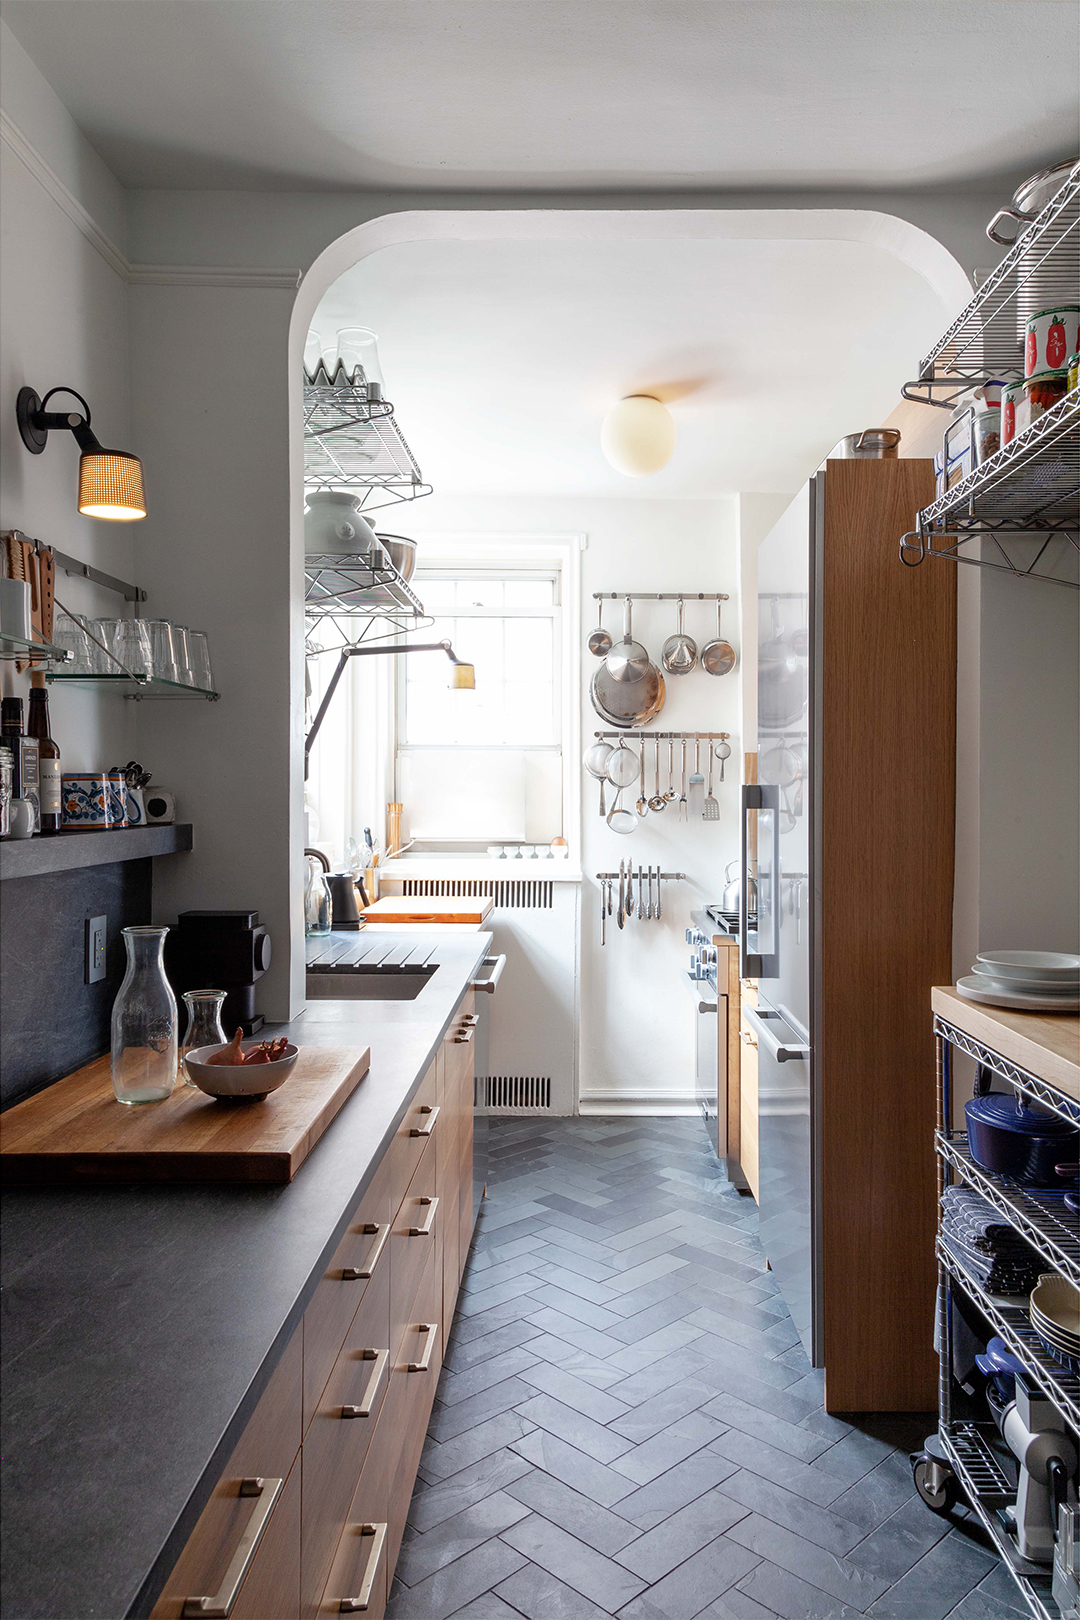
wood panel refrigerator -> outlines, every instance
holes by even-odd
[[[742,788],[744,861],[756,854],[757,929],[742,928],[742,975],[758,979],[759,1004],[745,1013],[758,1041],[760,1214],[763,1243],[807,1353],[825,1371],[827,1407],[833,1411],[924,1410],[935,1404],[936,1364],[933,1349],[935,1191],[932,1140],[935,1092],[934,1054],[927,1011],[932,985],[950,981],[955,772],[955,569],[902,566],[897,541],[933,496],[932,464],[922,460],[832,460],[809,481],[759,548],[758,559],[758,782]]]

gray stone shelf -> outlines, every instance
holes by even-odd
[[[0,842],[0,880],[38,876],[192,850],[193,844],[192,824],[179,824],[126,829],[64,833],[54,836]]]

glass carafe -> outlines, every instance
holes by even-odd
[[[332,918],[331,895],[324,869],[319,859],[308,855],[305,891],[305,933],[309,938],[330,935]]]
[[[111,1076],[116,1099],[125,1105],[166,1100],[174,1089],[177,1073],[177,1005],[163,968],[163,949],[168,927],[125,927],[122,931],[127,953],[126,972],[111,1013]]]
[[[180,1072],[185,1084],[197,1090],[183,1064],[183,1057],[189,1052],[206,1046],[225,1045],[228,1040],[221,1022],[221,1011],[227,992],[215,989],[186,991],[182,996],[188,1015],[187,1025],[180,1048]]]

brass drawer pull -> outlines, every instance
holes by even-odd
[[[471,1028],[459,1030],[453,1037],[453,1042],[457,1044],[471,1042],[475,1033],[475,1028]]]
[[[389,1353],[388,1349],[366,1349],[361,1352],[360,1360],[373,1360],[375,1364],[371,1373],[360,1405],[342,1405],[341,1414],[342,1419],[366,1418],[370,1416],[381,1379],[388,1362]]]
[[[747,1031],[742,1031],[741,1038],[743,1042],[749,1047],[756,1048],[757,1043],[754,1037]]]
[[[439,1203],[439,1197],[422,1196],[416,1201],[423,1207],[427,1207],[427,1214],[423,1223],[418,1226],[411,1226],[407,1235],[411,1237],[422,1236],[432,1236],[436,1211]]]
[[[410,1129],[410,1136],[415,1138],[420,1137],[430,1137],[435,1126],[440,1110],[439,1106],[433,1107],[425,1104],[421,1106],[420,1113],[428,1116],[425,1127],[415,1126]]]
[[[432,1324],[418,1324],[418,1330],[424,1334],[426,1340],[422,1354],[419,1360],[408,1364],[407,1372],[427,1372],[430,1367],[430,1363],[438,1331],[438,1323]]]
[[[372,1539],[359,1592],[356,1597],[345,1597],[340,1600],[338,1612],[345,1613],[365,1612],[369,1607],[374,1580],[387,1536],[388,1528],[386,1523],[365,1523],[357,1527],[360,1535]]]
[[[461,1021],[463,1026],[474,1026],[478,1024],[480,1020],[480,1015],[476,1013],[464,1015]]]
[[[388,1238],[390,1230],[390,1223],[382,1224],[367,1222],[362,1228],[363,1232],[378,1235],[362,1265],[358,1267],[344,1267],[341,1273],[343,1280],[365,1280],[371,1277],[380,1258]]]
[[[238,1496],[259,1498],[223,1578],[221,1588],[216,1595],[191,1597],[184,1600],[182,1611],[183,1620],[228,1620],[284,1483],[282,1478],[247,1477],[240,1480]]]

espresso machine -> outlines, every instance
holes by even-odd
[[[255,984],[265,973],[271,962],[271,939],[256,910],[192,910],[181,913],[167,936],[165,955],[166,972],[177,998],[189,990],[214,988],[228,991],[222,1010],[222,1027],[230,1038],[239,1027],[247,1037],[256,1034],[264,1023],[264,1015],[255,1011]]]

